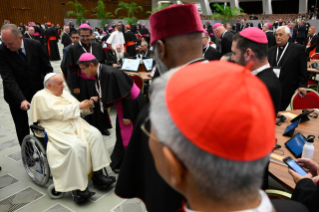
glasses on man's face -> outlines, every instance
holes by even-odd
[[[150,129],[150,117],[148,116],[144,121],[141,126],[141,130],[145,133],[146,136],[157,141],[161,143],[157,138],[150,133],[147,129]]]
[[[81,71],[84,72],[86,68],[87,70],[88,67],[88,66],[84,68],[85,69],[80,68]]]
[[[80,35],[81,38],[87,38],[91,37],[91,35]]]
[[[202,39],[208,38],[206,37],[202,37]]]
[[[72,37],[72,39],[80,39],[80,37]]]

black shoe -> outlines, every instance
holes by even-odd
[[[109,136],[110,134],[111,133],[107,130],[103,130],[102,133],[102,135]]]
[[[114,173],[119,174],[120,173],[120,169],[112,169],[112,170]]]
[[[93,183],[95,187],[103,189],[103,188],[107,188],[108,187],[114,183],[115,183],[116,180],[115,177],[111,176],[107,176],[103,175],[102,170],[100,170],[95,172],[94,173],[92,179]]]
[[[78,198],[83,199],[87,199],[93,196],[94,194],[95,196],[95,192],[90,192],[88,188],[88,186],[84,191],[78,190],[74,190],[72,191],[72,195],[77,197]]]

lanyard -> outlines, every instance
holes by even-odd
[[[102,93],[100,81],[100,77],[102,66],[103,65],[99,64],[97,75],[97,79],[95,83],[95,87],[99,97],[100,107],[101,112],[104,113],[104,110],[102,97]]]
[[[252,72],[255,76],[256,75],[260,73],[265,70],[265,69],[270,68],[270,64],[269,63],[257,69]]]
[[[287,48],[289,44],[289,42],[287,42],[287,44],[281,55],[281,56],[278,61],[279,50],[279,46],[277,49],[277,53],[276,56],[277,66],[279,66],[279,64]]]
[[[81,41],[79,41],[79,45],[81,46],[85,53],[86,52],[87,53],[86,49],[83,47]],[[92,42],[90,48],[90,52],[92,55]]]
[[[30,38],[31,39],[33,39],[28,32],[26,32]]]
[[[310,35],[309,38],[307,45],[307,47],[309,43],[311,46],[311,42],[314,36],[310,39]]]
[[[209,47],[209,44],[207,44],[205,48],[206,48],[206,49],[203,54],[204,57]]]

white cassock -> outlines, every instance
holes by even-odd
[[[40,121],[39,125],[45,128],[49,138],[47,146],[47,156],[50,168],[53,178],[56,191],[65,192],[78,189],[84,191],[88,185],[88,175],[92,170],[97,171],[109,165],[111,161],[106,144],[103,139],[102,134],[94,127],[90,125],[79,116],[88,111],[80,110],[78,101],[68,93],[64,92],[61,96],[57,96],[47,89],[43,89],[35,94],[31,103],[30,120],[33,122]]]
[[[121,44],[123,48],[125,43],[123,32],[115,31],[114,31],[107,40],[106,42],[107,44],[111,44],[113,49],[116,49],[116,46],[119,44]]]

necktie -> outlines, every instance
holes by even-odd
[[[18,53],[23,62],[26,63],[27,61],[26,55],[22,52],[22,49],[20,49],[19,48]]]

